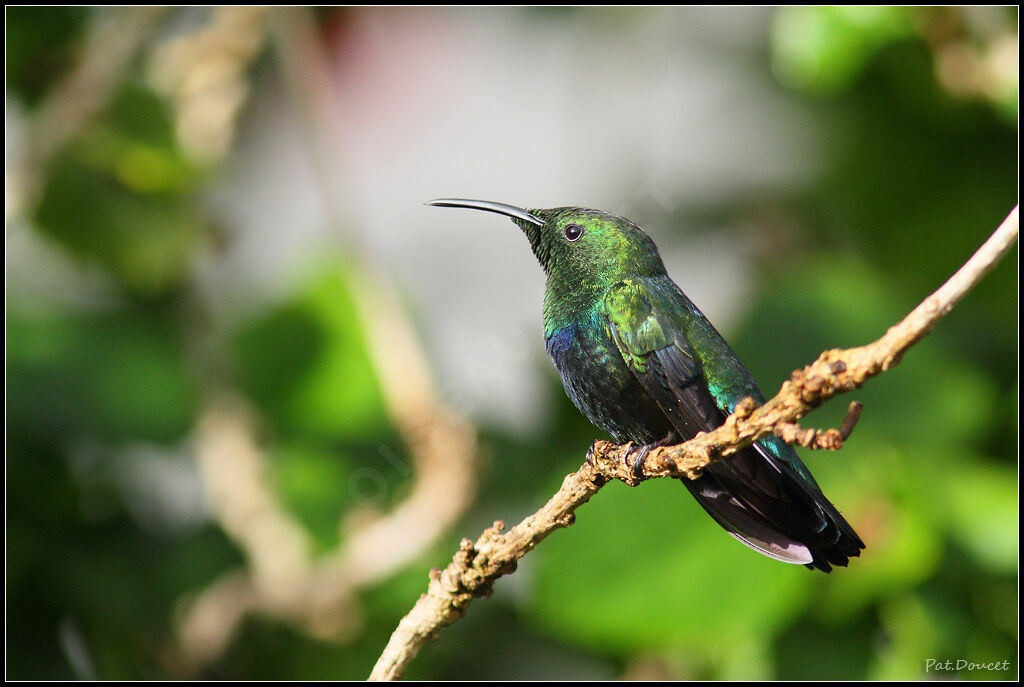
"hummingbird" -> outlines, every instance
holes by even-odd
[[[746,396],[762,404],[765,400],[751,373],[718,331],[669,276],[655,243],[639,226],[621,216],[582,207],[525,209],[497,202],[463,199],[436,199],[426,205],[481,210],[508,216],[525,234],[547,278],[543,307],[545,347],[572,402],[591,422],[621,444],[633,444],[634,470],[639,471],[645,454],[654,447],[684,442],[702,431],[715,430]],[[680,478],[698,502],[719,525],[743,544],[770,558],[828,572],[833,565],[844,566],[865,547],[861,539],[825,495],[792,446],[771,435],[734,454],[710,463],[697,479]]]

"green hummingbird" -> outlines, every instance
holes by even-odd
[[[753,377],[718,331],[670,278],[653,240],[633,222],[609,213],[577,207],[529,210],[501,203],[462,199],[437,199],[427,205],[476,209],[506,215],[523,230],[547,278],[543,309],[545,348],[559,373],[568,397],[593,424],[608,433],[618,442],[636,444],[635,470],[652,447],[682,442],[719,426],[745,396],[763,404],[765,399]],[[829,572],[832,565],[844,566],[865,547],[858,535],[826,497],[793,448],[772,435],[735,454],[710,464],[697,480],[681,479],[702,507],[732,536],[756,551],[771,558]]]

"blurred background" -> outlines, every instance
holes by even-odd
[[[730,339],[768,394],[825,348],[861,345],[878,337],[958,268],[1016,204],[1018,191],[1018,16],[1015,7],[925,8],[141,8],[6,8],[6,676],[15,679],[364,679],[398,622],[426,588],[427,573],[498,518],[511,524],[540,507],[600,435],[569,403],[543,349],[540,316],[543,276],[514,224],[498,216],[423,206],[430,198],[459,195],[539,208],[578,204],[629,216],[653,235],[675,280]],[[577,513],[577,524],[551,536],[413,661],[406,677],[422,679],[825,679],[1016,678],[1018,633],[1018,261],[1014,253],[893,370],[806,418],[806,426],[836,426],[853,397],[866,403],[859,426],[841,453],[802,454],[827,493],[868,543],[861,558],[827,576],[757,556],[722,532],[674,480],[609,486]],[[1006,664],[1006,670],[926,671],[927,659]]]

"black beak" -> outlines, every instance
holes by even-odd
[[[424,203],[429,206],[456,207],[474,209],[492,212],[528,222],[541,226],[545,225],[544,221],[527,211],[521,208],[497,202],[477,200],[444,198],[432,200]]]

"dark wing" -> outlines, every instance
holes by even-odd
[[[804,564],[828,571],[831,564],[844,565],[864,547],[859,538],[812,481],[802,478],[786,461],[790,447],[760,442],[727,458],[710,464],[698,480],[682,480],[705,510],[734,537],[762,554],[781,561]],[[625,362],[643,388],[655,400],[684,441],[700,432],[714,429],[723,423],[726,413],[708,389],[702,369],[683,332],[679,309],[684,305],[671,303],[671,294],[653,290],[642,280],[627,279],[612,287],[605,298],[604,307],[611,335]]]

